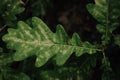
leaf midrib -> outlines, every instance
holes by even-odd
[[[53,46],[51,45],[58,45],[59,46],[60,45],[68,47],[75,47],[83,49],[86,49],[91,50],[89,49],[100,51],[99,49],[92,48],[88,48],[76,45],[64,44],[57,43],[49,41],[37,41],[37,40],[30,42],[32,41],[24,41],[20,39],[16,40],[15,38],[15,42],[17,43],[21,43],[30,45],[35,46],[44,46],[45,44],[45,46],[49,45]],[[47,42],[47,43],[46,44],[46,42]],[[49,42],[49,43],[48,44],[48,42]],[[43,45],[43,43],[44,43],[44,44]]]

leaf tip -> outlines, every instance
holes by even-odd
[[[42,21],[40,18],[36,17],[32,17],[32,21]]]

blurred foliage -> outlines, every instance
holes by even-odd
[[[48,8],[51,7],[52,7],[52,2],[51,4],[52,0],[39,0],[33,1],[35,0],[29,0],[31,4],[31,9],[33,16],[40,16],[40,15],[44,16],[46,13]]]
[[[5,25],[11,26],[12,27],[13,26],[14,28],[15,23],[16,25],[17,19],[16,15],[17,15],[24,11],[24,6],[23,8],[24,3],[20,0],[0,0],[1,4],[0,2],[0,16],[1,14],[0,18],[1,22],[3,22],[4,23],[0,23],[1,25],[0,26]],[[4,21],[2,21],[2,20],[3,20]]]
[[[97,23],[97,27],[96,25],[98,31],[102,34],[101,40],[102,38],[102,43],[103,45],[107,44],[110,40],[111,35],[114,30],[119,26],[120,26],[119,21],[119,19],[118,19],[120,15],[120,8],[119,10],[120,5],[120,1],[108,0],[100,0],[102,1],[98,0],[95,0],[95,4],[96,2],[95,6],[94,4],[90,4],[87,6],[88,10],[94,17],[99,23],[98,25]]]

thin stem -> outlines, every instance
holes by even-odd
[[[107,10],[106,19],[107,23],[106,21],[106,28],[105,26],[106,31],[105,35],[106,39],[105,37],[105,42],[107,42],[108,33],[109,21],[109,0],[107,0]]]
[[[90,57],[89,57],[81,64],[80,68],[84,67],[84,65],[88,62],[86,61],[90,60]]]
[[[30,1],[28,0],[26,0],[25,3],[26,4]]]
[[[6,28],[7,25],[4,25],[4,26],[0,28],[0,32],[5,28]]]
[[[106,60],[105,52],[102,52],[104,60],[105,58]]]
[[[104,50],[102,52],[105,63],[107,63],[107,62]]]

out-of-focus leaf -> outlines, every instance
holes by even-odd
[[[23,7],[24,3],[23,4],[22,0],[0,0],[1,4],[0,2],[0,13],[1,17],[0,18],[6,21],[6,23],[5,24],[9,26],[14,26],[16,23],[17,18],[16,15],[17,15],[24,11],[25,8]]]
[[[73,68],[75,67],[60,67],[62,68],[58,68],[54,70],[46,70],[41,72],[40,75],[42,78],[42,80],[52,80],[50,79],[55,80],[67,80],[71,79],[76,80],[84,80],[81,72],[78,67]],[[56,73],[57,73],[57,74],[56,75]],[[74,74],[73,75],[73,73],[74,73]]]
[[[0,69],[1,74],[0,72],[1,76],[1,78],[4,80],[30,80],[30,79],[25,73],[19,72],[19,73],[16,71],[8,67],[2,67],[4,68]]]
[[[0,55],[0,66],[3,66],[9,64],[7,63],[12,63],[13,62],[13,58],[11,54],[3,53]]]
[[[102,79],[103,80],[113,80],[112,75],[113,75],[112,70],[110,66],[110,63],[107,57],[102,59],[102,64],[101,69],[103,70]]]
[[[0,53],[4,51],[3,50],[0,46]]]
[[[35,16],[40,16],[38,15],[44,16],[46,13],[48,8],[50,8],[52,4],[52,0],[35,0],[37,1],[32,0],[30,1],[31,5],[30,3],[31,7],[32,15]]]
[[[103,35],[102,38],[102,43],[103,45],[108,44],[108,43],[110,40],[112,32],[117,28],[120,24],[118,19],[120,15],[120,7],[119,9],[120,5],[120,1],[118,0],[117,1],[111,0],[95,0],[95,4],[88,4],[87,7],[88,10],[91,14],[98,22],[97,28],[99,32]]]
[[[119,46],[120,46],[120,35],[115,35],[114,40],[115,38],[115,44]]]

